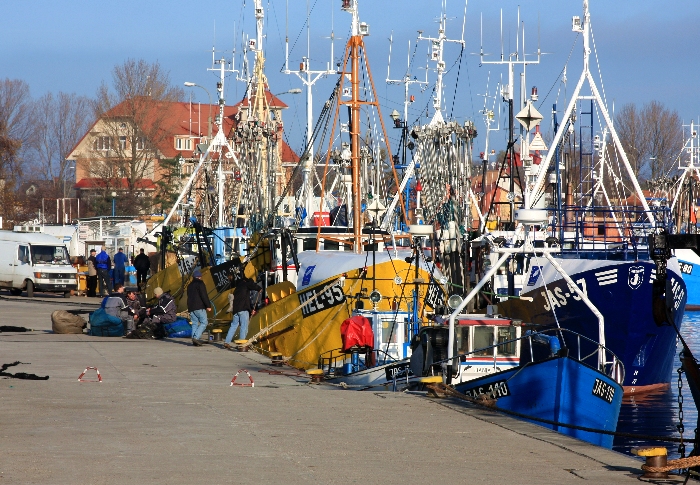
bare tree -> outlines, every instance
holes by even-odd
[[[32,133],[31,120],[31,102],[28,84],[21,80],[7,78],[0,81],[0,214],[4,217],[3,221],[14,222],[16,218],[15,189],[16,183],[21,179],[23,168],[23,157]]]
[[[34,129],[33,146],[35,153],[36,174],[46,180],[52,180],[56,190],[66,196],[65,191],[66,181],[70,179],[73,173],[69,171],[70,167],[67,158],[73,148],[93,123],[90,98],[61,92],[56,96],[49,92],[36,101],[34,112]]]
[[[668,109],[661,103],[657,101],[651,101],[639,109],[633,104],[626,104],[615,116],[615,126],[626,154],[638,178],[647,178],[653,180],[665,175],[674,167],[683,144],[683,135],[681,121],[677,111]]]
[[[149,199],[143,197],[143,179],[154,179],[162,156],[158,148],[172,136],[172,130],[177,121],[170,113],[169,103],[184,99],[183,90],[170,84],[169,75],[158,63],[150,64],[143,60],[131,59],[113,69],[113,92],[104,84],[99,88],[95,105],[95,116],[99,121],[94,132],[91,157],[93,161],[88,168],[89,175],[103,180],[106,193],[115,188],[124,188],[126,193],[120,196],[120,206],[130,205],[131,209],[150,207]]]

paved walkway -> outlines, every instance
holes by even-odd
[[[270,374],[267,359],[256,354],[227,351],[218,346],[191,347],[188,340],[148,341],[51,334],[50,312],[60,307],[69,309],[76,299],[56,300],[56,305],[0,297],[0,313],[4,325],[16,325],[36,329],[28,333],[0,333],[0,363],[23,362],[7,371],[50,375],[48,382],[0,378],[0,484],[166,484],[221,483],[338,484],[355,483],[578,484],[582,483],[637,484],[641,461],[612,451],[601,449],[527,423],[451,401],[430,399],[417,394],[331,390],[307,384],[305,378]],[[229,387],[232,376],[241,368],[248,369],[255,380],[255,388]],[[98,366],[103,383],[78,383],[78,375],[88,366]]]

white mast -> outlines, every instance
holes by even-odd
[[[333,69],[333,49],[334,33],[332,27],[331,34],[331,58],[325,69],[316,71],[310,69],[310,19],[309,0],[307,0],[307,55],[303,57],[298,71],[289,69],[289,58],[288,35],[285,40],[286,50],[285,67],[284,74],[295,74],[302,82],[306,88],[306,108],[307,122],[305,142],[308,155],[305,159],[300,161],[302,164],[302,191],[299,197],[302,202],[307,214],[304,225],[309,227],[312,217],[312,179],[310,175],[314,162],[314,146],[310,143],[313,129],[313,100],[312,87],[319,79],[328,75],[337,74],[337,71]]]
[[[436,62],[437,79],[435,89],[435,96],[433,100],[433,106],[435,110],[434,116],[429,124],[432,125],[439,123],[445,123],[441,112],[442,108],[442,95],[443,85],[442,81],[445,69],[445,63],[443,59],[444,46],[445,42],[459,43],[464,48],[464,28],[463,26],[462,39],[458,40],[447,39],[445,33],[447,17],[446,10],[446,0],[442,0],[442,10],[439,21],[439,25],[438,37],[423,37],[421,32],[417,40],[425,40],[430,41],[432,45],[431,52],[431,60]],[[465,2],[465,10],[466,8],[466,0]]]
[[[558,145],[562,139],[564,132],[568,129],[569,121],[577,102],[582,99],[591,99],[595,101],[605,121],[606,126],[610,131],[613,141],[621,157],[638,197],[641,202],[650,223],[655,225],[655,219],[647,202],[618,136],[606,107],[602,100],[598,89],[589,68],[590,43],[590,15],[588,5],[588,0],[583,0],[583,23],[578,16],[573,17],[572,24],[572,31],[583,34],[583,70],[564,114],[559,128],[552,141],[547,156],[540,166],[539,174],[533,188],[525,187],[529,193],[535,195],[544,189],[544,181]],[[582,85],[587,81],[593,95],[589,96],[580,96]],[[531,202],[533,197],[528,197]]]

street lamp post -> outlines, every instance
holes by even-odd
[[[116,213],[116,198],[117,194],[114,190],[111,194],[112,196],[112,217],[115,217]]]
[[[202,86],[192,82],[184,82],[185,87],[199,87],[204,90],[207,94],[209,99],[209,105],[208,128],[208,141],[211,142],[212,134],[212,123],[211,112],[212,100],[210,94],[208,90]]]

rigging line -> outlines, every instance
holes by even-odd
[[[593,45],[593,49],[596,61],[596,64],[598,68],[598,74],[601,86],[602,98],[603,103],[607,108],[607,103],[601,70],[601,67],[599,62],[595,40],[593,33],[592,25],[589,20],[589,26],[591,34],[591,37]]]
[[[453,95],[453,99],[449,118],[452,118],[455,104],[456,96],[458,88],[459,81],[461,70],[462,62],[463,58],[464,46],[462,46],[459,56],[459,62],[456,81]]]
[[[573,43],[566,61],[564,66],[552,85],[547,93],[539,104],[538,108],[541,109],[544,103],[554,88],[555,87],[566,70],[574,48],[577,44],[580,33],[578,33]]]
[[[308,141],[305,149],[300,158],[300,160],[306,158],[318,135],[324,117],[327,117],[324,132],[324,139],[330,117],[329,114],[331,105],[334,105],[333,101],[337,95],[340,83],[340,79],[339,79],[328,100],[324,105],[311,136]],[[273,211],[269,217],[276,213],[284,198],[288,193],[293,181],[298,174],[301,166],[299,162],[295,167],[292,174],[283,191]],[[270,219],[268,223],[272,222]]]

